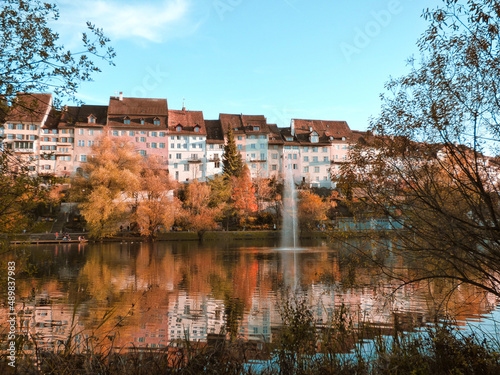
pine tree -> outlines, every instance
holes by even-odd
[[[227,141],[224,147],[223,162],[223,173],[225,178],[228,179],[232,176],[239,177],[241,173],[243,166],[242,155],[238,152],[234,138],[234,135],[231,126],[229,126],[227,136]]]

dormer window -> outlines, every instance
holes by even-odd
[[[254,126],[253,129],[253,131],[260,131],[260,127],[258,126]]]
[[[129,117],[127,116],[125,117],[124,117],[123,121],[125,125],[130,125],[131,121]]]
[[[182,131],[182,127],[180,124],[176,126],[176,130],[177,132],[181,132]]]
[[[293,137],[286,137],[286,140],[289,141],[293,141]]]
[[[145,119],[143,118],[140,119],[140,124],[143,125],[145,124]]]
[[[160,125],[160,119],[157,117],[155,117],[153,121],[153,124],[156,125]]]
[[[318,143],[319,141],[319,136],[317,132],[313,131],[310,135],[310,142],[313,143]]]
[[[198,125],[197,124],[194,128],[194,132],[198,132],[196,133],[200,132],[200,126]]]
[[[96,118],[92,113],[89,117],[88,115],[88,123],[93,124],[97,123],[96,122]]]

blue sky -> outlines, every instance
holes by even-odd
[[[103,72],[95,76],[95,82],[83,84],[78,97],[88,104],[107,104],[110,96],[122,91],[124,96],[137,97],[166,98],[171,109],[181,109],[184,97],[187,110],[203,110],[205,119],[217,119],[219,113],[241,113],[249,115],[265,115],[269,122],[288,127],[291,118],[298,118],[347,121],[351,129],[366,130],[371,116],[376,116],[381,108],[379,96],[384,90],[384,84],[390,76],[400,76],[407,71],[406,60],[413,54],[417,54],[416,41],[427,25],[421,16],[423,8],[435,8],[441,0],[317,0],[313,2],[302,0],[123,0],[58,0],[61,16],[57,28],[65,45],[70,48],[75,46],[87,19],[104,29],[117,53],[114,66],[101,65]]]

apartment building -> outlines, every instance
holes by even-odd
[[[58,131],[54,116],[55,112],[52,107],[52,103],[53,99],[51,94],[20,94],[11,105],[11,108],[4,121],[3,128],[4,135],[2,148],[10,150],[22,161],[29,164],[29,169],[40,174],[47,173],[54,173],[58,140]]]
[[[202,111],[188,111],[184,108],[181,110],[168,110],[168,139],[169,143],[168,154],[168,167],[171,174],[177,181],[186,182],[196,179],[203,180],[207,177],[206,172],[206,150],[207,132]]]
[[[60,112],[52,109],[52,94],[36,94],[21,96],[19,100],[23,105],[12,104],[11,110],[4,123],[3,147],[11,149],[20,157],[30,161],[34,173],[67,176],[75,173],[92,154],[92,147],[100,135],[107,134],[113,137],[120,137],[134,145],[136,151],[145,157],[157,156],[177,181],[186,182],[194,179],[203,180],[222,173],[222,159],[229,127],[233,130],[236,146],[251,171],[252,178],[282,177],[286,169],[291,169],[296,182],[321,187],[333,187],[331,176],[337,174],[341,164],[346,162],[349,146],[359,138],[359,134],[350,130],[346,122],[302,119],[292,119],[290,127],[280,128],[275,124],[268,124],[266,117],[262,115],[222,114],[215,120],[205,120],[202,111],[178,110],[169,109],[167,99],[129,98],[121,94],[110,98],[108,105],[85,105],[63,108]]]

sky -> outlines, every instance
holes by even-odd
[[[417,40],[426,29],[426,22],[421,16],[424,8],[434,8],[440,4],[438,0],[166,0],[57,0],[61,18],[54,25],[66,47],[76,50],[87,20],[95,24],[109,37],[117,55],[113,67],[104,62],[98,63],[103,72],[94,76],[94,82],[82,83],[77,96],[87,104],[108,104],[110,97],[122,92],[125,97],[166,98],[170,109],[181,109],[184,103],[187,110],[203,111],[206,120],[219,118],[219,113],[264,115],[268,121],[282,127],[290,126],[290,118],[346,121],[352,130],[367,130],[370,117],[376,117],[380,110],[380,95],[390,77],[398,77],[408,72],[407,59],[412,56],[418,57]]]

